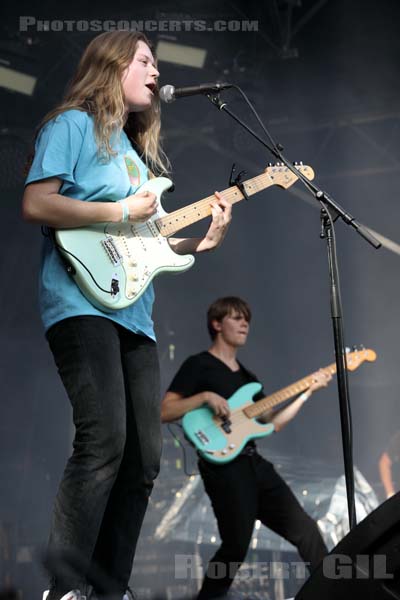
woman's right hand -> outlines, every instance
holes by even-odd
[[[125,200],[129,209],[129,215],[128,220],[131,221],[142,222],[146,221],[157,212],[158,205],[157,200],[157,196],[153,193],[148,191],[144,191],[128,196]]]

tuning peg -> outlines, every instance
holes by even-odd
[[[271,163],[270,161],[267,166],[270,167],[274,166],[273,165],[272,161]]]
[[[350,347],[346,347],[345,350],[346,354],[349,354],[351,351]]]
[[[355,352],[359,350],[358,346],[357,345],[353,345],[352,348],[353,351]]]

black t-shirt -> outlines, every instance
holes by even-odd
[[[239,371],[233,371],[222,361],[207,351],[205,351],[196,355],[190,356],[182,365],[173,379],[168,390],[169,391],[181,394],[186,398],[201,392],[210,391],[218,394],[226,399],[233,395],[235,391],[245,384],[258,381],[257,377],[239,363],[240,367]],[[262,391],[253,398],[257,400],[264,396],[263,395]]]
[[[258,381],[256,376],[239,363],[240,367],[238,371],[233,371],[222,361],[207,351],[205,351],[196,355],[190,356],[182,365],[173,379],[167,391],[174,392],[180,394],[184,397],[189,397],[198,393],[208,391],[216,393],[228,400],[237,390],[245,384]],[[263,389],[254,396],[253,400],[258,400],[264,397]],[[245,446],[257,447],[254,440],[250,440]]]

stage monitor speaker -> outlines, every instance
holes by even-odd
[[[324,560],[303,586],[296,596],[294,600],[354,600],[359,598],[363,600],[391,600],[400,599],[400,492],[386,501],[371,513],[361,522],[326,556]]]

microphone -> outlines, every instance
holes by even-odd
[[[195,95],[202,94],[215,93],[233,87],[233,84],[225,83],[211,83],[209,84],[202,84],[195,86],[176,88],[171,85],[164,85],[159,91],[159,96],[163,102],[170,103],[179,98]]]

